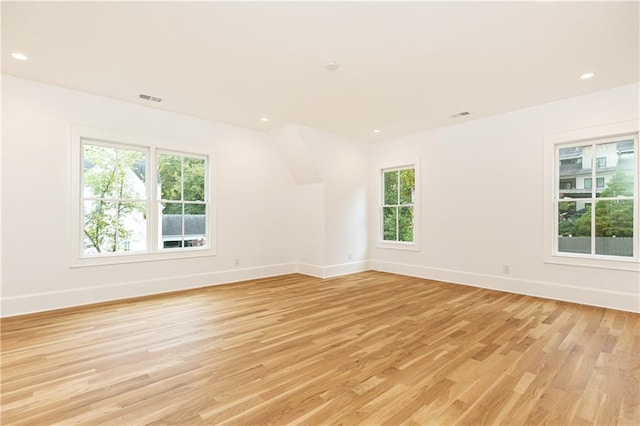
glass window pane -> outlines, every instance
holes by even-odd
[[[159,192],[160,198],[164,200],[182,200],[182,165],[181,156],[158,154],[157,164]]]
[[[84,254],[93,254],[132,251],[146,251],[146,210],[145,203],[98,201],[84,201]]]
[[[115,235],[117,231],[116,206],[116,202],[98,201],[84,201],[84,245],[83,254],[95,254],[111,252],[115,252]]]
[[[596,254],[623,256],[633,256],[633,224],[634,216],[632,200],[614,200],[610,201],[598,201],[595,208],[596,224]]]
[[[414,204],[415,178],[415,169],[405,169],[400,171],[400,191],[399,196],[400,200],[400,204]]]
[[[184,238],[186,247],[202,246],[206,245],[206,205],[202,204],[185,204],[185,213],[184,222],[185,236]]]
[[[635,156],[633,140],[625,140],[596,145],[596,184],[598,195],[602,197],[634,196],[634,180],[633,180]]]
[[[413,207],[400,207],[399,210],[398,222],[399,232],[399,241],[413,242]]]
[[[118,157],[118,169],[116,183],[116,197],[122,199],[146,199],[146,153],[134,150],[118,149],[117,155]]]
[[[97,145],[85,144],[83,148],[83,193],[84,197],[110,198],[114,198],[116,193],[116,176],[117,170],[116,149]]]
[[[118,236],[116,246],[116,252],[127,252],[146,251],[147,231],[146,219],[147,215],[145,203],[127,202],[122,202],[117,205],[118,211]]]
[[[566,148],[559,148],[559,158],[558,171],[559,181],[558,181],[559,198],[584,198],[592,196],[590,188],[592,172],[591,166],[592,152],[592,145]]]
[[[205,160],[194,158],[186,157],[183,159],[184,181],[184,201],[205,201]]]
[[[389,205],[398,205],[398,171],[390,171],[388,172],[384,172],[384,204]]]
[[[160,247],[165,248],[169,248],[182,247],[183,237],[183,203],[160,203],[159,209],[160,213],[161,235]]]
[[[397,241],[397,207],[383,207],[383,240],[390,241]]]
[[[558,251],[572,253],[591,253],[591,204],[580,201],[562,201],[558,203]]]

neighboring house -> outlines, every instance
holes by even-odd
[[[593,151],[590,146],[583,146],[559,149],[559,183],[560,199],[565,198],[570,199],[591,198],[594,185],[596,197],[604,190],[612,176],[619,170],[629,170],[633,175],[633,155],[634,143],[632,139],[613,143],[599,145],[599,149],[595,154],[595,162]],[[575,200],[577,213],[585,209],[590,203]],[[596,175],[595,182],[593,181],[592,162],[596,168]]]
[[[206,215],[198,215],[186,214],[184,215],[172,214],[162,216],[162,234],[163,248],[191,247],[202,246],[206,245]],[[182,221],[184,217],[184,237],[182,234]],[[184,245],[181,244],[184,238]]]

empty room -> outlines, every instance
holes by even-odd
[[[640,425],[640,1],[248,2],[57,2],[1,1],[0,387],[1,425],[296,425]]]

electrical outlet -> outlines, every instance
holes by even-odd
[[[348,255],[348,260],[351,261],[352,259],[352,255],[350,252]]]
[[[235,258],[235,266],[239,266],[239,258]]]
[[[506,264],[502,266],[502,272],[505,274],[510,274],[510,265]]]

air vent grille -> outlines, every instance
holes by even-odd
[[[154,102],[161,102],[162,100],[162,98],[152,96],[144,94],[140,94],[139,97],[140,99],[147,100]]]

